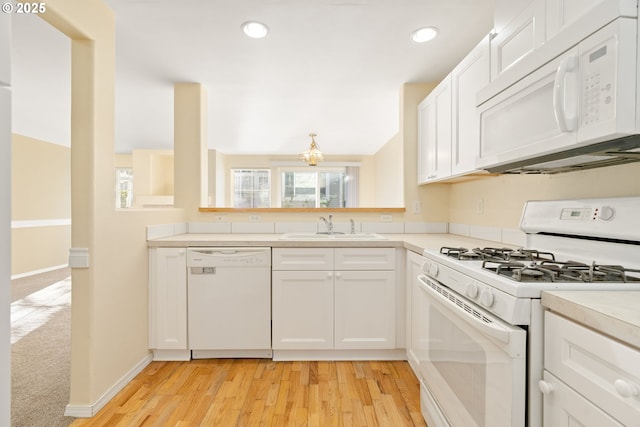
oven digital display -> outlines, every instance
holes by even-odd
[[[607,46],[604,46],[589,55],[589,62],[593,62],[598,59],[606,55],[607,51]]]
[[[562,208],[560,219],[563,220],[588,220],[591,218],[592,210],[591,208]]]

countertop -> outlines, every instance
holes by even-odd
[[[541,304],[555,312],[593,329],[640,349],[640,291],[544,291],[542,295]]]
[[[450,234],[380,234],[387,238],[383,240],[357,240],[353,241],[336,239],[337,240],[279,240],[280,234],[215,234],[183,234],[150,240],[148,240],[148,247],[173,247],[254,246],[287,247],[403,247],[414,252],[421,254],[425,249],[436,250],[443,246],[462,247],[471,248],[488,246],[515,247],[511,245]]]

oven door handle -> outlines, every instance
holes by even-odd
[[[485,334],[505,344],[510,343],[510,331],[494,321],[493,317],[482,313],[482,317],[492,322],[488,323],[477,316],[472,312],[481,313],[481,311],[454,293],[447,290],[449,297],[443,295],[432,288],[428,282],[431,280],[424,276],[418,276],[421,288],[447,309],[460,318],[464,320],[475,328],[480,330]]]

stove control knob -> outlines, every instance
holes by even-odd
[[[600,209],[599,218],[600,219],[604,221],[610,221],[614,218],[615,214],[615,210],[613,207],[609,206],[604,206]]]
[[[489,308],[493,306],[494,302],[495,302],[494,297],[490,290],[486,289],[481,292],[480,297],[480,303],[484,306]]]
[[[469,283],[466,289],[466,295],[470,298],[475,299],[478,295],[479,292],[478,285],[474,283]]]
[[[438,264],[434,264],[436,263],[429,265],[429,275],[434,278],[438,276],[439,272]]]
[[[427,261],[422,264],[422,271],[426,276],[427,274],[428,276],[431,263],[428,261]]]

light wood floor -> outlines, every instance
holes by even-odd
[[[153,362],[148,366],[93,418],[74,420],[71,427],[128,426],[219,426],[223,427],[244,426],[284,427],[289,426],[377,426],[381,427],[426,426],[419,409],[419,384],[406,361],[336,362],[276,362],[266,359],[211,359],[185,362]]]

